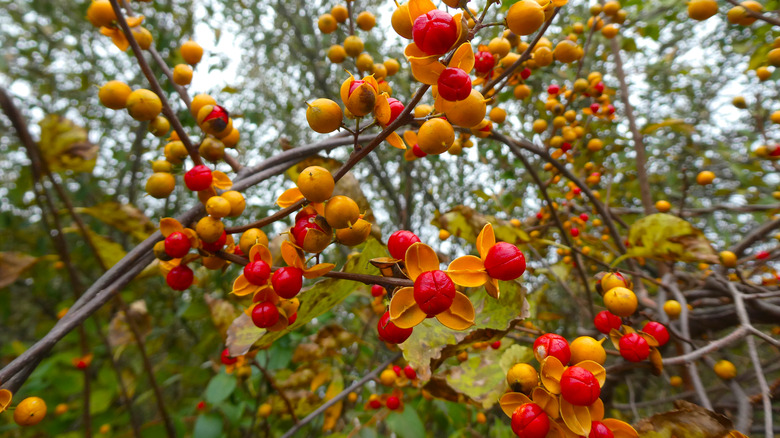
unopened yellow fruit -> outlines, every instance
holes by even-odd
[[[506,38],[500,37],[496,37],[491,40],[488,45],[488,51],[500,58],[507,56],[511,50],[512,47],[510,42]]]
[[[545,18],[545,14],[544,10],[540,4],[533,0],[522,0],[513,4],[509,9],[506,16],[506,22],[507,26],[512,33],[523,36],[531,34],[535,32],[544,24]]]
[[[334,16],[329,13],[327,13],[320,16],[318,20],[318,28],[322,33],[329,34],[335,31],[338,27],[338,23]]]
[[[548,125],[547,121],[542,119],[538,119],[533,122],[532,127],[533,131],[539,134],[543,133],[546,129],[547,129]]]
[[[111,26],[113,21],[117,18],[109,1],[107,0],[94,0],[87,9],[87,17],[93,26],[98,27],[107,27]]]
[[[162,104],[160,98],[152,91],[145,89],[139,89],[130,93],[127,99],[126,106],[129,113],[134,119],[141,121],[148,121],[152,120],[159,115],[162,109]]]
[[[265,418],[270,416],[272,412],[272,406],[268,403],[264,403],[259,406],[257,413],[257,416]]]
[[[621,6],[621,4],[617,1],[613,0],[606,2],[603,6],[603,13],[608,16],[613,16],[620,10]]]
[[[719,254],[719,258],[722,265],[729,268],[734,268],[737,264],[737,258],[736,254],[731,251],[721,251]]]
[[[225,146],[220,140],[208,135],[201,143],[198,149],[200,156],[210,162],[216,163],[218,161],[223,159]]]
[[[570,343],[571,357],[571,363],[575,364],[587,360],[593,361],[603,365],[606,360],[606,352],[602,345],[602,343],[591,337],[587,336],[580,336]]]
[[[681,313],[682,306],[678,301],[674,300],[667,300],[662,307],[664,311],[670,319],[677,319]]]
[[[234,190],[223,192],[221,197],[225,199],[229,202],[230,206],[230,211],[226,216],[232,217],[236,217],[240,215],[244,210],[246,206],[245,198],[240,192]]]
[[[715,177],[714,173],[710,171],[702,171],[697,175],[696,180],[697,184],[702,185],[708,185],[712,183]]]
[[[705,20],[715,15],[718,10],[718,6],[716,0],[691,0],[688,4],[688,14],[689,18],[700,21]]]
[[[323,202],[329,199],[332,195],[335,186],[335,182],[330,172],[325,168],[318,166],[310,166],[302,171],[297,180],[297,185],[304,197],[311,202]]]
[[[780,66],[780,48],[774,48],[768,52],[767,57],[768,62],[772,65],[776,67]]]
[[[221,220],[207,215],[199,220],[196,225],[195,230],[200,238],[207,243],[214,243],[219,239],[224,231],[224,225]]]
[[[603,147],[603,141],[599,139],[595,138],[594,139],[590,139],[587,144],[587,149],[592,152],[596,152],[601,150]]]
[[[356,402],[358,398],[358,394],[354,392],[350,392],[347,397],[347,398],[350,403],[354,403]]]
[[[632,285],[629,279],[622,274],[618,272],[610,272],[603,276],[600,281],[600,286],[603,292],[609,291],[610,289],[618,287],[630,288]]]
[[[364,72],[369,74],[373,74],[374,62],[373,57],[369,54],[367,52],[363,52],[357,57],[356,62],[356,66],[360,72]]]
[[[167,161],[173,164],[181,164],[184,159],[188,156],[188,152],[184,144],[180,141],[173,141],[166,144],[164,148],[164,155]]]
[[[442,230],[439,230],[439,239],[443,241],[447,239],[451,236],[451,233],[448,231],[444,229],[440,229]]]
[[[527,98],[531,95],[531,88],[524,84],[520,84],[514,88],[513,93],[514,97],[519,100],[523,100]]]
[[[359,219],[360,211],[356,202],[352,199],[346,196],[339,195],[329,199],[325,207],[325,219],[332,228],[338,229],[345,228],[355,223]]]
[[[760,67],[755,70],[756,74],[756,75],[760,81],[764,81],[768,80],[771,76],[772,72],[770,71],[768,67],[764,66]]]
[[[248,255],[250,251],[252,246],[256,244],[260,244],[267,247],[269,245],[269,241],[267,236],[265,232],[258,228],[252,228],[242,233],[242,234],[239,240],[239,247],[242,252],[246,255]]]
[[[215,99],[211,96],[207,94],[199,94],[194,96],[191,103],[191,112],[193,116],[197,116],[201,108],[207,105],[216,105],[217,103]]]
[[[638,304],[637,298],[633,291],[624,287],[615,287],[604,293],[603,299],[607,310],[616,315],[622,317],[629,317],[636,311]]]
[[[671,205],[668,201],[664,200],[660,200],[655,203],[655,207],[659,212],[664,213],[665,213],[671,210]]]
[[[177,84],[183,86],[188,85],[192,82],[193,70],[191,66],[187,64],[177,64],[173,70],[173,81]]]
[[[201,61],[203,54],[203,48],[197,43],[190,39],[181,46],[180,52],[185,62],[191,65],[196,65]]]
[[[720,360],[715,364],[713,368],[717,376],[725,380],[730,380],[736,377],[737,371],[735,365],[731,362],[727,360]]]
[[[131,29],[132,34],[134,38],[142,50],[147,50],[150,48],[153,41],[153,37],[150,31],[144,27],[138,26]]]
[[[454,129],[448,121],[440,118],[434,118],[423,123],[418,132],[418,145],[421,150],[427,154],[435,155],[445,152],[453,143],[455,139]]]
[[[571,63],[580,59],[583,55],[583,50],[573,41],[566,39],[559,42],[555,47],[553,54],[555,59],[560,62],[567,63]]]
[[[669,382],[672,387],[677,387],[682,386],[683,382],[683,379],[679,376],[671,376]]]
[[[340,244],[348,246],[355,246],[364,242],[369,236],[371,229],[371,223],[361,218],[356,221],[353,225],[341,229],[337,229],[335,233],[336,239]]]
[[[445,101],[442,108],[449,123],[466,128],[471,128],[480,124],[484,119],[487,111],[485,99],[481,93],[475,89],[472,89],[468,97],[462,101],[454,102]]]
[[[327,56],[330,61],[337,64],[341,63],[345,60],[347,55],[345,50],[343,46],[339,45],[332,45],[327,52]]]
[[[47,407],[45,401],[38,397],[28,397],[21,401],[15,408],[13,417],[15,422],[20,426],[29,426],[37,424],[44,419],[47,412]]]
[[[348,17],[348,8],[343,5],[337,5],[332,8],[330,14],[335,18],[338,23],[343,23],[347,21]]]
[[[507,113],[504,109],[497,107],[495,107],[490,110],[488,117],[495,123],[501,124],[505,121]]]
[[[751,0],[740,2],[740,6],[736,6],[727,12],[727,18],[730,23],[744,26],[748,26],[754,23],[757,19],[757,18],[749,14],[746,9],[748,9],[754,12],[760,12],[763,10],[763,6],[758,2]]]
[[[220,219],[229,215],[231,210],[230,202],[226,199],[220,196],[213,196],[207,200],[205,208],[207,213],[208,214],[216,219]]]
[[[395,59],[393,58],[389,58],[383,62],[387,72],[387,76],[392,76],[396,74],[400,70],[400,66],[399,62]]]
[[[240,132],[235,128],[233,128],[228,135],[220,139],[223,143],[226,148],[234,148],[240,139]]]
[[[415,118],[422,118],[428,115],[433,111],[433,107],[429,105],[424,104],[420,104],[415,107],[413,113]]]
[[[154,198],[161,199],[167,198],[173,191],[175,187],[175,179],[172,174],[165,172],[154,172],[147,181],[145,188],[147,193]]]
[[[152,164],[152,171],[155,172],[171,172],[171,171],[173,167],[171,163],[165,160],[155,160]]]
[[[380,373],[379,379],[382,384],[386,386],[391,386],[395,384],[397,377],[396,373],[391,369],[385,369]]]
[[[150,122],[148,126],[148,131],[157,137],[163,137],[169,132],[170,128],[170,122],[163,116],[158,116]]]
[[[618,33],[619,29],[618,29],[617,25],[611,23],[604,26],[601,30],[602,35],[606,38],[610,39],[614,38]]]
[[[413,39],[413,25],[409,14],[408,3],[403,3],[393,13],[391,17],[391,24],[394,30],[402,37],[406,39]]]
[[[376,19],[373,13],[366,11],[364,11],[357,15],[356,22],[357,26],[362,30],[366,31],[370,31],[376,24]]]
[[[343,117],[343,113],[341,107],[333,100],[323,98],[319,98],[309,104],[306,113],[306,118],[310,128],[319,133],[329,133],[338,129],[341,125]]]
[[[539,376],[535,368],[531,365],[527,363],[517,363],[511,367],[507,373],[507,383],[512,391],[526,394],[530,394],[533,389],[538,386],[539,380]]]
[[[481,424],[485,424],[487,422],[487,418],[485,414],[482,412],[478,412],[476,415],[476,419],[477,423]]]
[[[357,57],[362,53],[364,48],[364,44],[362,40],[356,36],[353,35],[346,37],[343,46],[347,54],[352,57]]]
[[[98,94],[99,99],[102,105],[106,106],[108,108],[116,110],[125,108],[129,96],[132,92],[131,88],[124,82],[116,80],[112,80],[100,87]]]

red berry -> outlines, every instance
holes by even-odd
[[[570,347],[566,339],[559,335],[551,333],[548,333],[537,338],[534,343],[533,348],[536,359],[541,362],[548,356],[555,356],[563,365],[567,365],[571,357]]]
[[[456,291],[455,285],[445,272],[440,270],[424,272],[418,276],[414,284],[414,298],[420,309],[429,316],[434,316],[448,309],[452,304]]]
[[[398,397],[394,396],[391,396],[387,398],[386,403],[387,408],[391,410],[395,410],[399,408],[400,406],[400,401]]]
[[[405,108],[402,102],[397,99],[391,97],[387,99],[390,107],[390,118],[388,122],[388,125],[397,119],[398,116],[402,113]]]
[[[657,322],[650,322],[646,323],[642,330],[644,332],[654,337],[659,345],[659,347],[664,345],[669,341],[670,337],[669,333],[665,326]]]
[[[536,214],[536,218],[539,220],[543,219],[544,216],[543,212],[539,212]]]
[[[214,253],[222,249],[226,243],[227,235],[224,230],[221,235],[216,242],[209,243],[201,240],[202,249]]]
[[[572,148],[572,147],[571,143],[565,142],[564,142],[561,147],[561,149],[563,152],[567,152],[571,150]]]
[[[200,401],[196,406],[196,409],[200,411],[205,409],[206,405],[204,401]]]
[[[229,118],[229,114],[227,110],[223,107],[219,105],[213,105],[212,111],[203,119],[201,123],[217,121],[218,120],[222,122],[227,125]]]
[[[646,340],[636,333],[629,333],[629,334],[622,336],[619,342],[619,352],[623,358],[631,362],[639,362],[645,360],[649,355],[649,346]]]
[[[769,156],[774,157],[780,157],[780,145],[776,145],[772,147],[772,148],[769,152]]]
[[[599,82],[593,86],[594,90],[598,93],[603,93],[605,86],[603,82]]]
[[[591,111],[594,115],[599,113],[600,109],[600,104],[598,103],[593,103],[590,105],[590,109]]]
[[[571,366],[566,369],[561,376],[560,384],[562,397],[571,404],[579,406],[588,406],[595,402],[600,396],[601,390],[599,383],[593,373],[579,366]]]
[[[378,409],[382,407],[382,403],[381,402],[379,399],[374,399],[369,401],[369,407],[372,409]]]
[[[172,289],[180,291],[186,290],[193,283],[194,277],[193,271],[185,265],[178,265],[169,271],[166,277],[166,282]]]
[[[221,356],[221,362],[225,365],[231,365],[236,363],[238,359],[230,356],[230,353],[228,348],[226,348],[222,351]]]
[[[388,240],[388,250],[391,256],[396,259],[404,259],[406,251],[411,245],[420,241],[419,237],[410,231],[404,230],[399,230],[391,235]]]
[[[415,144],[412,149],[412,154],[419,158],[423,158],[427,156],[427,153],[426,153],[420,148],[418,144]]]
[[[607,113],[610,115],[614,114],[616,110],[614,106],[610,104],[608,105],[607,106]]]
[[[446,100],[451,101],[460,101],[465,99],[470,95],[472,88],[471,78],[463,69],[450,67],[444,69],[440,75],[437,82],[439,95]]]
[[[490,345],[492,349],[496,350],[500,348],[501,346],[501,341],[499,340],[494,342]]]
[[[271,270],[269,265],[265,261],[259,260],[260,261],[249,262],[244,268],[243,273],[248,282],[254,285],[265,285],[271,274]]]
[[[524,255],[516,246],[506,242],[498,242],[489,249],[484,261],[485,269],[490,277],[505,281],[513,280],[520,277],[524,272],[526,268],[526,263]]]
[[[190,239],[182,232],[173,232],[167,236],[164,242],[165,247],[165,251],[170,257],[177,258],[182,258],[188,253],[191,247]]]
[[[757,253],[755,257],[759,260],[767,259],[770,255],[771,254],[767,251],[763,250]]]
[[[515,409],[512,415],[511,426],[513,431],[518,437],[525,438],[544,438],[550,430],[550,423],[549,418],[542,408],[538,405],[534,403],[525,403]]]
[[[495,59],[492,53],[485,51],[479,51],[475,56],[475,69],[478,74],[482,75],[490,71],[494,67],[495,63]]]
[[[266,328],[274,326],[278,322],[280,317],[278,309],[271,302],[267,301],[256,305],[252,311],[252,322],[259,328]]]
[[[393,372],[399,377],[400,377],[402,372],[402,368],[400,366],[396,365],[395,364],[392,368]]]
[[[303,276],[303,272],[301,269],[293,267],[283,267],[275,271],[271,279],[273,288],[280,297],[286,299],[290,299],[296,296],[300,291],[302,287]]]
[[[404,371],[405,376],[410,380],[415,380],[417,377],[416,371],[410,365],[406,365],[403,371]]]
[[[572,227],[570,231],[571,236],[574,237],[578,237],[580,233],[578,228],[574,227]]]
[[[418,48],[428,55],[440,55],[446,53],[456,42],[458,38],[458,28],[452,16],[444,11],[434,9],[425,14],[417,17],[413,24],[413,39]]]
[[[389,311],[386,311],[380,319],[377,326],[378,334],[381,340],[388,343],[395,344],[400,344],[407,340],[414,330],[412,328],[402,329],[396,326],[390,319]]]
[[[589,433],[588,438],[614,438],[613,432],[605,425],[599,421],[592,421],[590,435]]]
[[[184,174],[185,185],[192,191],[200,191],[208,189],[211,186],[213,179],[211,170],[206,165],[197,165]]]
[[[530,68],[527,67],[523,69],[520,74],[521,74],[522,79],[528,79],[531,75],[532,72],[531,72]]]
[[[376,284],[372,286],[371,291],[371,295],[374,297],[380,297],[384,295],[386,291],[385,292],[385,288],[380,285]]]
[[[288,318],[288,326],[290,326],[295,323],[295,322],[297,319],[297,313],[298,312],[294,313]]]
[[[598,312],[594,319],[594,325],[598,331],[604,334],[609,334],[612,329],[619,330],[622,325],[621,319],[617,316],[606,310]]]
[[[296,214],[295,219],[295,223],[297,223],[302,220],[306,219],[315,218],[317,215],[316,211],[313,211],[313,209],[304,208]]]
[[[588,214],[584,213],[583,213],[579,216],[582,221],[587,221],[589,218]]]
[[[581,193],[581,189],[579,187],[575,187],[572,191],[576,196],[579,196]]]
[[[560,87],[556,84],[551,84],[548,88],[547,90],[548,94],[553,95],[557,95],[560,91]]]
[[[75,366],[77,368],[82,370],[87,368],[87,363],[83,360],[78,360]]]

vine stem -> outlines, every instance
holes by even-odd
[[[304,426],[312,421],[326,410],[340,401],[352,392],[359,388],[369,381],[373,379],[384,369],[403,355],[399,352],[383,363],[375,368],[360,379],[326,402],[287,431],[281,438],[290,438]]]

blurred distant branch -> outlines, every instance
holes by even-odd
[[[682,217],[689,217],[707,214],[715,212],[736,213],[746,213],[777,210],[780,211],[780,203],[776,204],[765,204],[743,205],[721,204],[703,208],[685,208],[682,213]],[[623,207],[610,207],[609,212],[617,215],[640,214],[644,213],[643,209],[639,208]]]

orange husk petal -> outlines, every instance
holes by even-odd
[[[143,21],[145,17],[141,15],[133,17],[128,17],[127,16],[126,21],[129,27],[135,27],[140,25]]]
[[[503,395],[500,399],[499,403],[502,410],[507,416],[511,418],[515,410],[520,406],[527,403],[534,403],[527,396],[521,393],[517,392],[510,392]]]
[[[281,245],[281,254],[283,259],[287,265],[300,269],[305,269],[304,263],[299,249],[293,243],[288,240],[284,240]]]
[[[0,413],[6,410],[10,405],[12,401],[13,396],[12,392],[6,389],[0,389]]]
[[[591,418],[589,410],[587,406],[575,406],[563,399],[560,400],[560,407],[561,417],[570,431],[579,436],[588,436],[591,428]]]
[[[498,280],[493,278],[489,278],[489,281],[485,283],[485,290],[491,297],[498,300],[500,296],[500,292]]]
[[[560,361],[560,360],[553,356],[548,356],[542,361],[541,366],[540,379],[546,389],[556,395],[561,393],[560,380],[565,369],[564,365]]]
[[[472,302],[463,294],[457,291],[450,307],[443,312],[436,315],[437,320],[450,329],[462,331],[474,325],[475,312]]]
[[[649,346],[652,347],[658,347],[659,345],[658,341],[651,335],[647,333],[640,331],[636,332],[644,339],[645,339]]]
[[[388,101],[388,94],[384,92],[377,96],[376,102],[374,108],[374,114],[376,118],[380,125],[385,126],[388,124],[391,116],[391,110]]]
[[[439,62],[427,62],[418,58],[411,58],[409,59],[413,76],[418,81],[428,85],[434,85],[438,83],[439,77],[446,67]]]
[[[543,388],[539,386],[534,388],[531,394],[533,402],[540,406],[551,418],[555,419],[559,418],[559,404],[558,397],[552,394]]]
[[[568,2],[568,0],[552,0],[553,5],[556,7],[560,7],[565,6]]]
[[[559,422],[563,420],[557,420],[559,421],[550,422],[550,430],[545,438],[568,438],[573,435],[563,426]]]
[[[363,80],[374,88],[375,91],[378,92],[379,88],[378,82],[377,81],[373,75],[369,75],[364,77]]]
[[[649,361],[651,364],[651,370],[654,375],[659,376],[663,373],[663,359],[661,354],[657,348],[651,347],[649,357]]]
[[[223,172],[219,171],[212,171],[212,177],[213,179],[212,184],[216,189],[226,190],[232,187],[233,184],[229,177]]]
[[[167,237],[174,232],[180,232],[184,230],[184,228],[180,222],[172,218],[167,217],[160,220],[160,228],[161,234],[165,237]]]
[[[188,228],[184,228],[181,232],[185,234],[189,238],[191,245],[191,249],[197,249],[201,247],[201,243],[200,239],[195,230]],[[232,238],[232,235],[227,237]]]
[[[312,279],[320,277],[324,275],[334,269],[336,265],[329,263],[321,263],[313,266],[309,268],[303,270],[303,276],[308,279]]]
[[[468,26],[464,27],[464,21],[468,22],[462,13],[458,13],[453,16],[453,19],[456,25],[458,37],[455,44],[462,42],[466,40],[467,34],[469,31]]]
[[[173,260],[165,261],[159,261],[159,263],[158,263],[160,271],[163,276],[167,276],[167,275],[174,267],[179,265],[181,263],[181,259],[171,259]]]
[[[592,421],[602,421],[604,417],[605,411],[604,405],[602,400],[599,397],[594,403],[589,406],[589,409]]]
[[[430,55],[424,52],[414,43],[410,43],[405,47],[404,54],[407,59],[416,59],[421,62],[429,63],[438,62],[438,55]]]
[[[446,113],[451,103],[438,94],[437,86],[432,86],[432,92],[435,96],[434,103],[434,109],[439,113]]]
[[[279,331],[286,329],[289,325],[288,318],[283,308],[278,308],[279,314],[279,319],[276,324],[266,329],[270,332],[274,332]]]
[[[448,64],[448,67],[460,68],[469,74],[475,65],[475,58],[473,49],[470,43],[466,42],[466,43],[461,44],[454,54],[451,60]]]
[[[602,420],[602,423],[610,429],[613,433],[615,438],[638,438],[638,434],[636,430],[629,424],[619,420],[611,418]]]
[[[298,187],[294,187],[286,190],[278,197],[276,202],[280,207],[285,208],[290,206],[305,198]]]
[[[402,139],[396,132],[393,132],[389,134],[389,135],[386,139],[387,142],[392,146],[398,149],[405,150],[408,148]]]
[[[120,29],[116,28],[105,27],[101,27],[100,30],[101,34],[105,35],[110,37],[112,41],[121,51],[125,51],[129,47],[129,43],[126,38],[124,34]]]
[[[489,279],[483,263],[481,259],[475,256],[467,255],[455,259],[448,267],[446,272],[453,282],[461,286],[468,287],[479,287],[486,283]]]
[[[349,73],[349,78],[345,80],[342,84],[340,88],[340,95],[342,102],[347,102],[349,98],[349,91],[351,83],[355,80],[353,75],[347,71],[348,75]]]
[[[619,344],[620,339],[623,335],[621,332],[616,329],[611,329],[610,334],[609,332],[609,337],[614,347],[618,350],[620,349]],[[627,326],[622,326],[625,327]]]
[[[415,143],[416,145],[418,141],[417,138],[417,133],[414,131],[408,130],[404,132],[403,137],[406,143],[410,144],[410,149]]]
[[[430,11],[436,9],[435,5],[429,0],[410,0],[408,3],[408,9],[411,21],[413,24],[417,18],[421,15],[425,14]]]
[[[422,322],[427,316],[418,306],[414,298],[414,288],[410,287],[405,287],[395,292],[389,306],[390,318],[393,323],[400,328],[410,328]]]
[[[273,265],[273,258],[271,253],[269,249],[265,246],[261,244],[256,244],[251,247],[249,255],[250,262],[257,260],[258,255],[261,260],[265,262],[269,265],[269,267]]]
[[[323,216],[324,216],[325,208],[325,203],[315,203],[313,202],[308,205],[311,207],[316,211],[318,215]]]
[[[589,371],[594,375],[599,383],[600,387],[603,387],[606,379],[606,371],[604,367],[596,362],[591,360],[587,360],[579,362],[575,365]]]
[[[238,296],[244,296],[248,295],[253,294],[259,290],[262,286],[251,284],[242,273],[234,280],[233,287],[231,293]]]
[[[279,297],[270,285],[261,286],[259,290],[254,293],[252,301],[256,303],[261,302],[269,301],[276,305],[279,303],[280,299]]]
[[[414,281],[418,276],[424,272],[438,270],[439,268],[439,260],[434,250],[429,245],[418,242],[412,245],[408,248],[404,258],[409,278]]]
[[[476,240],[476,246],[481,258],[484,260],[486,258],[488,251],[496,244],[494,232],[491,224],[487,223],[480,232]]]
[[[413,149],[410,147],[405,151],[404,156],[405,161],[413,161],[420,158],[413,154]]]
[[[300,306],[300,301],[296,299],[290,300],[279,300],[279,306],[284,310],[286,315],[291,315],[297,312]]]

